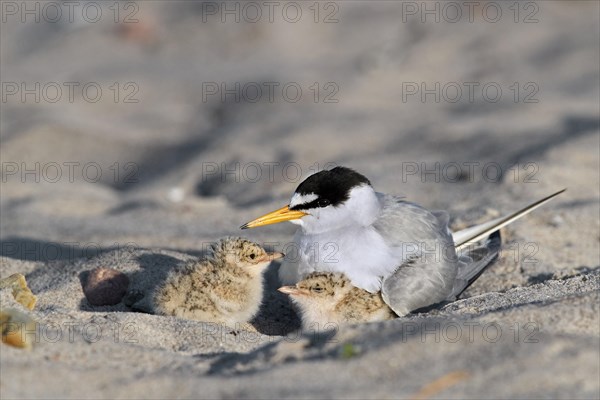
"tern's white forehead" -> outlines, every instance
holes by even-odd
[[[305,194],[294,193],[290,201],[289,207],[292,208],[298,205],[302,204],[306,204],[311,202],[317,199],[318,197],[317,195],[313,193]]]

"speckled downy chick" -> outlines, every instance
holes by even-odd
[[[157,314],[170,315],[192,320],[219,323],[235,328],[251,320],[258,311],[261,304],[263,292],[263,281],[262,274],[271,261],[283,257],[283,253],[268,253],[259,245],[242,238],[228,237],[221,240],[212,246],[212,253],[206,260],[186,264],[170,273],[165,282],[156,289],[152,297],[153,308]]]
[[[278,288],[280,292],[288,294],[299,309],[301,316],[303,329],[324,330],[334,328],[344,324],[379,321],[396,318],[396,314],[389,308],[383,300],[380,293],[371,293],[365,290],[353,286],[348,278],[342,273],[315,272],[308,275],[294,286],[285,286]]]

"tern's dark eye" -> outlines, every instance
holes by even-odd
[[[317,202],[318,206],[321,207],[325,207],[330,205],[332,203],[327,199],[319,199]]]
[[[250,259],[254,260],[256,258],[256,254],[254,253],[252,253],[249,255]]]

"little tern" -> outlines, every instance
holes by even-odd
[[[489,255],[476,260],[461,253],[475,242],[479,241],[544,204],[565,190],[560,191],[507,216],[453,233],[448,228],[449,218],[446,211],[431,211],[396,196],[376,192],[366,177],[348,167],[338,167],[318,172],[308,177],[297,187],[288,205],[242,225],[242,230],[287,221],[300,225],[294,237],[298,252],[286,256],[278,274],[283,285],[293,285],[312,272],[340,272],[345,274],[354,286],[372,293],[381,291],[384,301],[399,315],[443,301],[455,299],[489,263],[493,257],[492,250],[499,251],[498,238],[488,240]]]

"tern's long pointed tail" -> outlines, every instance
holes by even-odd
[[[446,299],[452,301],[456,300],[485,270],[485,269],[495,261],[499,254],[501,249],[501,238],[500,231],[496,229],[488,238],[484,244],[474,248],[463,247],[459,254],[461,260],[453,286],[452,292]]]
[[[564,189],[527,206],[512,214],[472,227],[453,233],[453,237],[457,252],[462,259],[455,282],[454,283],[452,292],[447,299],[453,301],[480,276],[483,271],[494,261],[500,252],[501,244],[501,238],[499,232],[501,228],[520,218],[549,201],[567,189]],[[489,235],[488,240],[483,245],[475,246],[476,243]]]
[[[461,230],[453,233],[453,238],[457,252],[470,245],[481,240],[492,233],[513,222],[546,203],[558,195],[564,192],[567,189],[564,189],[531,204],[522,209],[507,216],[501,217],[485,223]]]

